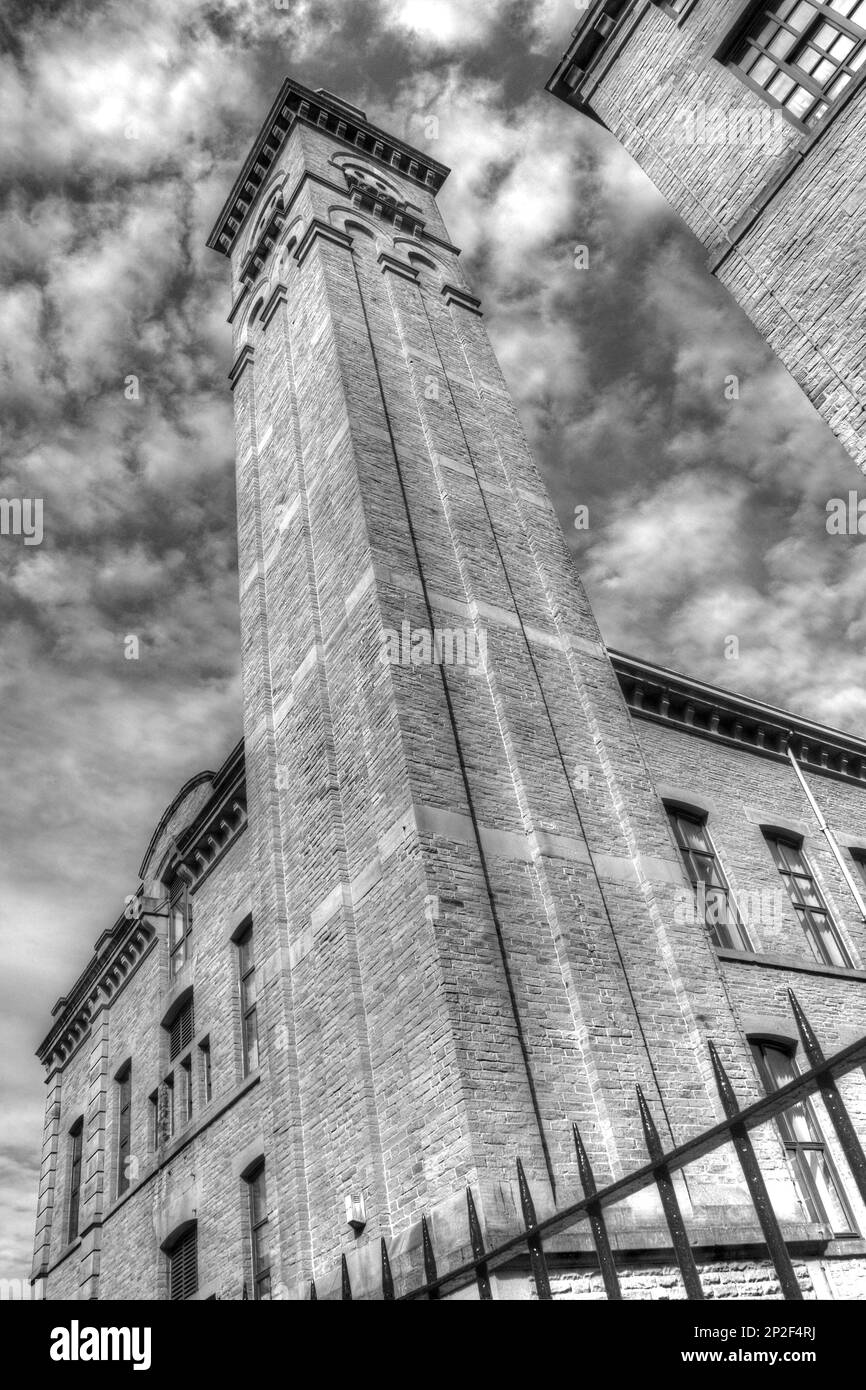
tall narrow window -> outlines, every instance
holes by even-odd
[[[253,933],[251,924],[237,940],[242,1028],[243,1075],[246,1075],[258,1066],[258,1052],[256,986],[253,947]]]
[[[166,1094],[166,1118],[169,1138],[173,1138],[175,1133],[175,1091],[174,1076],[171,1072],[166,1078],[164,1083]]]
[[[83,1118],[77,1121],[70,1131],[70,1158],[69,1177],[70,1189],[69,1212],[67,1231],[67,1239],[69,1243],[77,1238],[79,1229],[81,1176],[83,1143]]]
[[[117,1192],[118,1196],[127,1190],[129,1183],[131,1128],[131,1064],[127,1064],[117,1078],[119,1119],[118,1126],[117,1167]]]
[[[159,1107],[159,1092],[158,1089],[149,1096],[150,1143],[152,1152],[156,1152],[159,1147],[160,1141]]]
[[[835,1235],[856,1235],[856,1226],[841,1183],[826,1147],[818,1122],[809,1099],[788,1108],[777,1117],[778,1126],[796,1189],[807,1220],[829,1225]],[[793,1054],[769,1043],[751,1042],[751,1048],[758,1072],[765,1090],[769,1094],[794,1080],[798,1073]]]
[[[199,1045],[201,1059],[202,1079],[202,1084],[205,1104],[209,1103],[212,1098],[212,1070],[210,1040],[207,1036]]]
[[[265,1166],[263,1161],[247,1179],[252,1253],[253,1283],[254,1298],[258,1300],[269,1299],[271,1290],[269,1222],[268,1217]]]
[[[169,919],[169,971],[171,979],[176,976],[189,957],[192,917],[188,886],[184,883],[178,883],[172,890],[170,896]]]
[[[687,875],[694,891],[698,909],[715,945],[722,948],[752,950],[746,929],[729,888],[708,833],[705,821],[696,815],[671,808],[668,813],[675,838],[681,854]]]
[[[838,935],[831,916],[801,846],[796,840],[765,832],[765,837],[788,892],[793,906],[816,960],[825,964],[850,968],[851,961]]]
[[[196,1293],[198,1288],[197,1247],[197,1228],[194,1224],[180,1237],[168,1251],[169,1277],[169,1299],[174,1300],[186,1300]]]
[[[866,60],[866,0],[826,0],[826,4],[810,0],[770,0],[753,12],[744,29],[739,30],[724,56],[726,62],[766,98],[807,127],[814,126],[843,95]]]
[[[193,1091],[192,1068],[192,1059],[190,1054],[181,1061],[179,1070],[181,1085],[181,1120],[184,1125],[191,1121],[193,1114]]]

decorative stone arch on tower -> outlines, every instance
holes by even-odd
[[[396,202],[406,201],[398,185],[393,182],[377,168],[356,154],[334,153],[328,162],[343,174],[349,187],[363,186]]]
[[[378,251],[391,250],[394,241],[387,226],[360,211],[356,208],[343,205],[333,205],[327,210],[331,225],[350,236],[359,235],[364,239],[374,240]]]
[[[447,267],[438,254],[425,245],[423,250],[419,249],[418,239],[397,234],[393,239],[394,254],[407,260],[409,264],[423,275],[432,275],[439,283],[443,283],[453,272]]]

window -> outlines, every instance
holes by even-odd
[[[851,967],[851,961],[838,936],[830,914],[799,843],[795,840],[765,832],[765,837],[788,892],[793,906],[815,957],[820,963],[845,967]]]
[[[117,1196],[128,1190],[129,1182],[131,1127],[131,1064],[127,1064],[117,1078],[119,1119],[118,1126],[117,1169]]]
[[[81,1177],[83,1140],[83,1118],[77,1121],[70,1131],[70,1156],[69,1179],[70,1191],[67,1241],[72,1242],[78,1237],[79,1229]]]
[[[158,1089],[150,1095],[149,1100],[150,1109],[149,1114],[150,1145],[153,1152],[158,1149],[160,1141],[159,1108],[159,1092]]]
[[[169,1300],[184,1300],[190,1298],[198,1290],[197,1251],[197,1228],[194,1224],[175,1242],[168,1252],[169,1276]]]
[[[247,1179],[252,1253],[253,1283],[253,1299],[261,1300],[270,1298],[271,1281],[270,1276],[270,1249],[265,1172],[265,1166],[263,1161]]]
[[[210,1042],[209,1037],[202,1040],[199,1046],[201,1061],[202,1081],[205,1105],[212,1100],[212,1074]]]
[[[257,1016],[255,970],[254,965],[252,925],[250,925],[237,940],[242,1030],[243,1075],[247,1075],[258,1066]]]
[[[705,821],[697,815],[669,808],[668,813],[675,838],[681,854],[687,875],[695,893],[696,902],[715,946],[722,948],[751,950],[752,946],[709,837]]]
[[[192,1044],[194,1032],[194,1019],[193,1002],[190,998],[178,1012],[170,1027],[170,1060],[174,1061],[179,1054]]]
[[[165,1078],[167,1120],[168,1134],[169,1138],[173,1138],[175,1133],[175,1093],[174,1076],[172,1072]]]
[[[862,882],[862,886],[866,887],[866,851],[862,850],[851,850],[851,856],[855,865],[856,872]]]
[[[752,85],[794,119],[809,127],[814,126],[846,91],[866,58],[866,0],[774,0],[757,8],[725,54],[725,61]]]
[[[837,1173],[826,1149],[821,1131],[809,1099],[790,1107],[777,1117],[777,1123],[796,1190],[807,1220],[828,1224],[836,1235],[856,1235],[856,1226]],[[769,1094],[794,1080],[799,1073],[793,1055],[782,1047],[761,1042],[752,1042],[750,1046],[764,1090]]]
[[[173,980],[189,957],[192,917],[188,886],[184,883],[180,883],[171,890],[169,912],[169,974]]]
[[[179,1070],[181,1086],[181,1095],[180,1099],[181,1109],[181,1121],[184,1126],[191,1121],[193,1114],[193,1098],[192,1059],[190,1054],[180,1064]]]

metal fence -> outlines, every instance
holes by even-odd
[[[708,1045],[725,1119],[697,1137],[665,1152],[648,1106],[639,1086],[636,1099],[650,1162],[599,1190],[577,1126],[572,1126],[584,1198],[539,1221],[521,1161],[516,1162],[523,1225],[511,1236],[486,1250],[471,1188],[466,1193],[471,1258],[440,1276],[426,1216],[421,1218],[424,1282],[396,1296],[387,1242],[381,1239],[381,1301],[436,1300],[475,1280],[480,1300],[492,1300],[491,1272],[527,1253],[538,1300],[549,1301],[552,1295],[544,1241],[583,1221],[588,1223],[608,1301],[622,1299],[621,1285],[605,1219],[605,1209],[654,1184],[658,1192],[687,1300],[704,1299],[701,1280],[671,1175],[728,1143],[733,1144],[784,1299],[796,1300],[804,1298],[785,1239],[772,1206],[748,1132],[776,1118],[794,1104],[820,1094],[861,1197],[866,1204],[866,1157],[836,1084],[837,1078],[866,1063],[866,1036],[826,1058],[793,991],[788,992],[809,1069],[773,1093],[742,1110],[713,1042]],[[342,1257],[341,1300],[353,1299],[349,1268]],[[317,1300],[316,1284],[312,1280],[308,1297]]]

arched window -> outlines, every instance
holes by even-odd
[[[857,1235],[856,1225],[841,1182],[826,1147],[818,1121],[809,1098],[791,1106],[777,1117],[777,1123],[791,1174],[806,1220],[828,1225],[836,1236]],[[759,1076],[768,1095],[788,1084],[799,1074],[793,1052],[777,1043],[756,1039],[749,1042]]]

